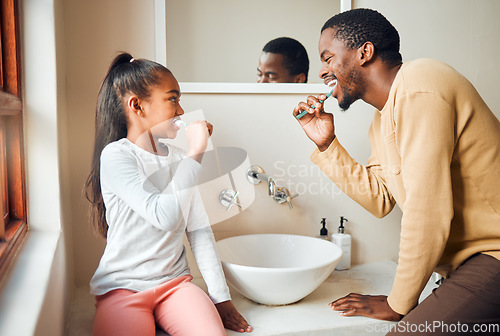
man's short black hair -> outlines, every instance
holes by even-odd
[[[375,52],[381,58],[383,62],[393,65],[399,64],[403,61],[399,51],[400,45],[400,40],[398,32],[392,24],[381,14],[375,10],[363,8],[358,8],[340,13],[334,16],[327,21],[322,28],[321,32],[329,28],[335,28],[336,32],[334,37],[345,42],[346,47],[353,49],[358,48],[367,42],[371,42],[375,47]]]
[[[309,59],[305,47],[298,41],[292,38],[286,37],[279,37],[268,42],[261,51],[270,53],[281,54],[284,56],[284,66],[289,71],[290,75],[295,76],[304,73],[305,75],[305,82],[307,82],[309,67]]]

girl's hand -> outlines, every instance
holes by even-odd
[[[335,138],[335,131],[333,118],[333,114],[326,113],[323,108],[323,103],[320,102],[319,99],[325,100],[327,96],[323,94],[318,97],[310,96],[307,98],[307,102],[301,102],[294,108],[293,112],[294,118],[304,110],[308,112],[306,115],[297,120],[302,127],[306,134],[317,146],[320,151],[326,150]],[[311,105],[316,107],[312,109]]]
[[[215,304],[218,311],[222,321],[225,328],[235,331],[243,333],[244,332],[251,332],[252,328],[237,310],[230,300]]]
[[[201,163],[202,158],[207,146],[208,139],[211,135],[213,130],[213,126],[209,123],[205,121],[196,121],[191,123],[187,126],[186,131],[188,142],[188,147],[187,155],[191,157],[197,161]]]

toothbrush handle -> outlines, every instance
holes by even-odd
[[[320,99],[318,100],[321,104],[322,103],[331,96],[334,90],[335,89],[331,89],[331,91],[328,91],[330,92],[326,94],[326,98],[324,99]],[[308,113],[304,110],[296,116],[296,118],[297,120],[301,118]],[[311,108],[315,109],[316,107],[314,105],[310,105],[311,107]]]
[[[296,118],[296,119],[300,119],[301,118],[308,113],[307,111],[303,110],[302,111],[302,112],[297,115]],[[316,108],[315,106],[311,104],[311,106],[310,104],[311,108],[315,109]],[[319,100],[320,103],[322,103],[326,100]]]
[[[302,110],[302,112],[297,115],[296,118],[296,119],[300,119],[301,118],[308,113],[306,112],[308,111]]]

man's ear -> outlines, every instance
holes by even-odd
[[[133,95],[129,97],[127,101],[127,106],[129,110],[133,113],[138,115],[139,116],[144,116],[144,113],[140,104],[140,99],[136,96]]]
[[[295,75],[294,83],[306,83],[306,75],[303,73],[300,74],[296,76]]]
[[[362,46],[358,48],[358,58],[361,66],[367,63],[368,63],[374,59],[375,49],[374,45],[370,42],[365,42]]]

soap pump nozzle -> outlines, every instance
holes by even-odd
[[[321,222],[322,226],[323,226],[320,231],[320,236],[326,236],[328,235],[328,231],[326,227],[326,218],[323,218]]]
[[[340,225],[338,229],[338,233],[344,233],[345,229],[344,225],[344,221],[346,222],[348,221],[345,217],[341,216],[340,219]]]

